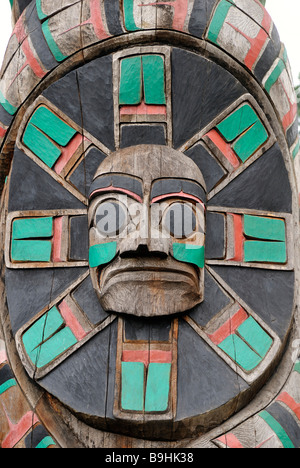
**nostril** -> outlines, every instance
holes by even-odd
[[[156,250],[152,250],[150,251],[147,246],[148,245],[141,245],[135,250],[131,250],[125,251],[121,254],[121,258],[138,258],[143,257],[150,258],[148,257],[155,258],[165,259],[169,256],[164,252]]]

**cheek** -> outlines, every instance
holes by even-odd
[[[92,268],[98,267],[105,264],[109,263],[113,260],[117,253],[117,242],[110,242],[106,243],[93,245],[89,248],[89,266]]]
[[[195,265],[199,267],[200,269],[204,268],[205,260],[205,249],[203,245],[201,246],[191,244],[179,243],[173,243],[173,257],[178,261],[186,263],[190,263]]]

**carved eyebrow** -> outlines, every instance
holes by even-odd
[[[181,196],[184,198],[188,198],[201,201],[203,204],[206,200],[206,195],[204,189],[197,183],[189,180],[183,179],[161,179],[154,182],[152,187],[151,194],[151,199],[152,203],[161,199],[165,198],[170,195],[174,195]]]
[[[91,185],[89,195],[89,199],[92,199],[96,194],[107,191],[111,192],[115,191],[119,192],[124,193],[134,198],[140,202],[142,202],[143,198],[143,187],[141,182],[135,178],[128,175],[110,174],[102,175],[96,178]]]

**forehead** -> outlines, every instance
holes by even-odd
[[[164,146],[140,145],[139,146],[127,148],[116,152],[107,157],[99,167],[95,175],[95,178],[101,175],[113,173],[126,174],[141,179],[146,186],[151,184],[155,179],[172,178],[189,179],[198,182],[201,186],[205,188],[205,183],[201,172],[196,164],[189,158],[180,152]]]

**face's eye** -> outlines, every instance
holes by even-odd
[[[183,238],[188,237],[196,230],[197,224],[196,216],[192,206],[188,204],[184,203],[174,203],[169,206],[164,214],[163,219],[163,224],[165,229],[169,232],[172,237],[179,238]]]
[[[113,236],[119,235],[120,233],[128,223],[128,212],[126,207],[122,204],[116,201],[106,201],[98,205],[95,214],[95,224],[98,231],[103,235],[108,237]]]

